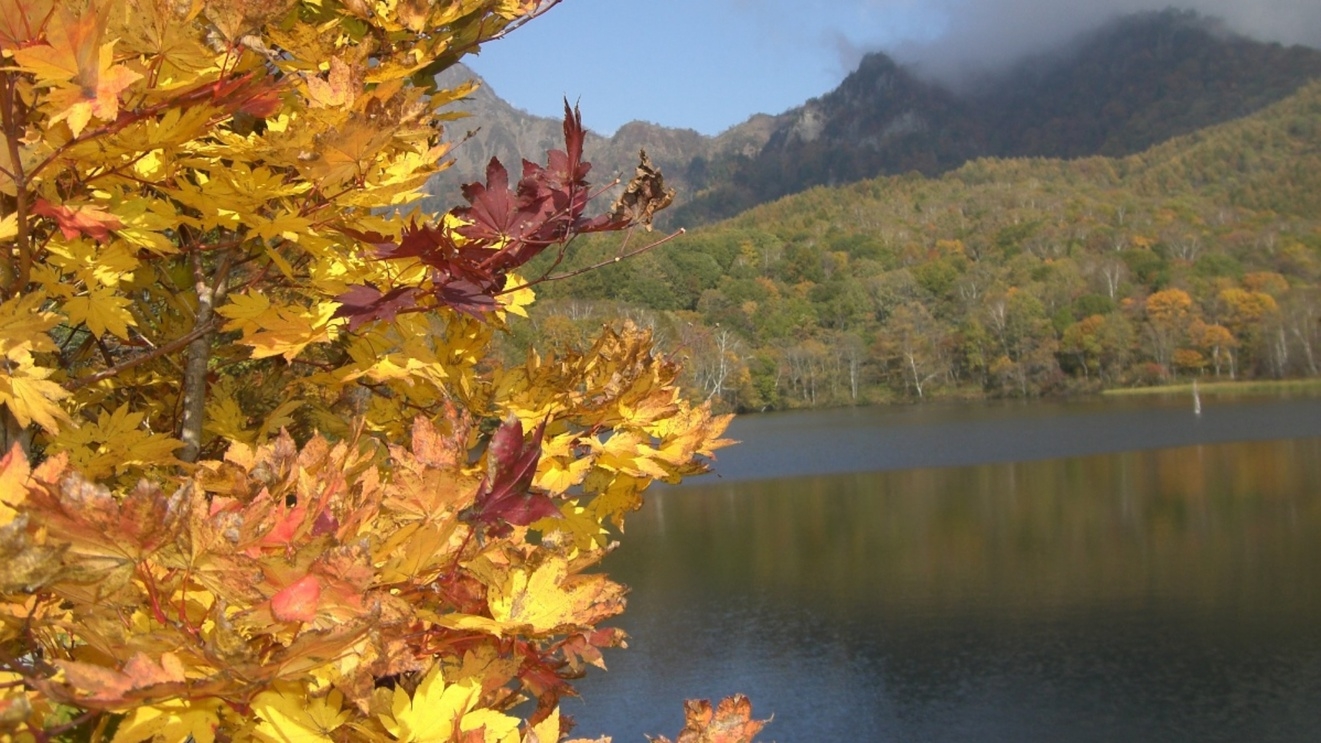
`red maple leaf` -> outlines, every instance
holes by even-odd
[[[365,324],[377,320],[393,321],[399,312],[413,309],[416,305],[417,289],[410,287],[397,287],[385,293],[368,284],[351,286],[348,290],[336,297],[341,306],[335,310],[333,317],[349,317],[349,330],[352,331]]]
[[[433,279],[432,295],[444,305],[480,320],[486,313],[497,309],[499,305],[494,296],[503,286],[503,278],[484,281],[478,281],[452,276],[440,276]]]
[[[471,183],[463,186],[462,193],[472,206],[456,208],[453,213],[468,223],[457,230],[465,238],[487,244],[498,243],[508,245],[530,242],[550,244],[540,235],[549,216],[546,212],[546,196],[521,189],[518,193],[510,189],[508,171],[498,159],[493,157],[487,167],[485,183]]]
[[[547,494],[532,489],[531,484],[538,466],[545,422],[538,425],[531,433],[530,439],[525,440],[522,424],[516,417],[510,416],[493,434],[487,453],[488,461],[487,472],[479,486],[475,502],[461,514],[461,518],[472,523],[486,524],[489,536],[497,537],[508,533],[511,525],[527,525],[542,518],[560,516],[559,510]]]
[[[372,246],[375,250],[375,256],[379,258],[384,254],[398,247],[398,243],[392,237],[376,232],[366,232],[347,227],[341,227],[340,232]],[[411,225],[416,226],[415,220]]]
[[[398,242],[388,242],[376,243],[378,258],[387,259],[417,258],[427,265],[440,268],[450,267],[458,258],[460,250],[449,229],[441,225],[433,226],[412,221],[402,232]]]
[[[254,71],[239,75],[227,77],[212,85],[207,86],[213,104],[225,110],[247,113],[257,118],[266,118],[274,114],[280,108],[282,90],[280,81],[258,76]]]
[[[565,149],[549,151],[546,167],[524,160],[522,178],[513,189],[506,167],[495,157],[488,163],[485,182],[465,184],[462,192],[470,205],[450,211],[463,224],[452,229],[444,219],[436,225],[409,223],[398,240],[376,233],[344,228],[340,231],[371,246],[375,259],[415,259],[429,267],[428,286],[419,286],[415,295],[392,292],[382,296],[375,287],[355,286],[343,295],[337,316],[352,317],[350,330],[373,319],[389,319],[411,299],[418,306],[430,306],[424,299],[479,318],[500,306],[495,298],[505,288],[507,275],[527,263],[551,245],[568,243],[576,234],[623,229],[634,223],[628,212],[619,209],[591,218],[583,216],[591,196],[586,177],[592,166],[582,159],[586,131],[582,125],[580,112],[565,102]]]

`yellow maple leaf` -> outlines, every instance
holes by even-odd
[[[316,144],[317,158],[302,165],[305,176],[323,189],[330,189],[360,176],[372,167],[377,156],[389,143],[392,138],[392,132],[375,126],[365,120],[351,119],[343,125],[319,138]]]
[[[224,326],[224,330],[242,330],[242,344],[252,347],[253,359],[275,356],[282,356],[291,362],[310,344],[329,340],[328,330],[332,316],[339,305],[333,302],[324,302],[307,309],[293,305],[273,306],[269,298],[262,294],[249,292],[230,296],[230,302],[217,310],[218,314],[228,319]]]
[[[546,718],[536,725],[530,725],[521,743],[559,743],[561,732],[560,710],[557,705]]]
[[[136,321],[129,310],[132,303],[128,298],[117,295],[112,288],[102,286],[90,286],[87,294],[70,298],[62,305],[71,323],[85,323],[90,331],[98,337],[108,332],[121,339],[128,339],[128,326],[136,326]]]
[[[547,533],[557,531],[570,537],[575,547],[583,553],[604,549],[609,543],[609,531],[604,528],[602,519],[574,499],[560,504],[561,515],[557,518],[541,520],[532,524],[531,528]]]
[[[13,50],[12,54],[22,68],[33,73],[40,84],[51,87],[45,98],[53,110],[49,124],[66,121],[75,137],[79,136],[93,117],[105,121],[113,121],[119,113],[119,97],[126,87],[143,78],[141,74],[123,65],[114,64],[114,42],[100,43],[105,29],[105,9],[90,5],[77,15],[66,5],[51,16],[46,28],[46,43]]]
[[[162,740],[181,741],[190,739],[198,743],[214,743],[216,730],[220,723],[220,709],[222,702],[217,699],[176,699],[156,704],[133,707],[119,724],[111,743],[134,743],[147,740]]]
[[[622,611],[624,588],[600,574],[568,576],[568,562],[560,556],[553,556],[530,572],[524,566],[512,570],[504,584],[491,587],[488,603],[492,619],[510,629],[520,628],[534,635],[552,634],[563,629],[591,625],[600,619]]]
[[[597,520],[604,523],[608,518],[621,528],[624,515],[641,507],[642,503],[642,493],[651,482],[649,478],[635,477],[620,473],[612,473],[597,471],[603,473],[598,479],[605,483],[592,483],[592,487],[584,488],[595,493],[595,497],[590,502],[588,510]]]
[[[592,459],[588,457],[579,457],[575,452],[578,436],[575,432],[567,432],[554,436],[548,437],[543,441],[542,453],[534,483],[535,487],[557,494],[563,494],[571,487],[582,482],[593,465]]]
[[[45,140],[30,142],[9,140],[11,146],[17,145],[15,154],[18,154],[18,162],[14,163],[9,147],[0,147],[0,193],[13,197],[17,195],[17,187],[13,176],[20,168],[24,171],[29,172],[49,154],[51,147]],[[13,216],[13,229],[17,232],[17,211]]]
[[[16,354],[7,354],[8,359],[7,370],[0,373],[0,403],[9,409],[21,426],[25,427],[35,422],[45,430],[53,433],[59,431],[61,423],[72,422],[66,412],[57,403],[71,394],[58,384],[47,379],[53,373],[51,369],[35,366],[29,353]]]
[[[253,731],[256,738],[273,743],[331,743],[334,739],[329,735],[349,720],[351,713],[343,708],[343,695],[337,690],[332,690],[323,697],[309,697],[305,689],[291,684],[279,684],[277,688],[257,695],[252,704],[252,709],[260,721]]]
[[[469,733],[481,730],[483,743],[519,743],[518,729],[520,724],[518,719],[491,709],[476,709],[464,715],[460,723],[460,730],[465,733]]]
[[[497,296],[497,300],[500,304],[502,312],[507,312],[523,317],[528,317],[527,307],[534,303],[536,296],[534,290],[519,276],[515,274],[509,274],[507,284],[515,288],[506,290]]]
[[[54,351],[56,347],[47,332],[61,321],[56,313],[40,310],[45,298],[44,293],[34,292],[12,298],[0,304],[0,354],[12,362],[33,352]]]
[[[352,69],[337,57],[330,60],[328,74],[326,80],[318,76],[307,75],[308,95],[312,108],[341,108],[351,104],[356,96]]]
[[[252,332],[260,327],[260,319],[270,311],[271,302],[266,295],[258,292],[244,292],[229,295],[229,303],[217,309],[217,313],[229,320],[223,328],[228,331],[240,330],[245,333]]]
[[[402,687],[395,686],[389,715],[382,714],[379,719],[388,732],[401,743],[446,743],[455,738],[464,715],[472,709],[480,696],[481,686],[476,679],[465,679],[453,684],[446,684],[437,665],[423,679],[411,697]]]
[[[145,412],[131,412],[127,402],[112,412],[101,411],[96,421],[63,431],[51,443],[52,451],[69,451],[71,462],[83,476],[93,479],[122,474],[130,468],[173,461],[172,453],[182,445],[180,441],[164,434],[144,430]]]
[[[23,503],[27,494],[27,484],[30,474],[30,465],[20,446],[16,442],[9,451],[0,456],[0,527],[11,523],[17,514],[15,508]]]

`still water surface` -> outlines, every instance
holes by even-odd
[[[758,717],[775,716],[761,738],[775,741],[1321,741],[1321,399],[1207,401],[1199,419],[1183,399],[1029,405],[973,405],[800,413],[739,419],[730,433],[745,444],[721,454],[718,477],[656,493],[629,521],[623,547],[606,561],[605,570],[634,589],[620,625],[632,634],[630,648],[607,655],[611,670],[580,683],[583,699],[564,706],[581,724],[574,734],[643,742],[643,733],[675,735],[682,725],[682,699],[748,693]]]

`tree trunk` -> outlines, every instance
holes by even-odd
[[[26,428],[20,425],[18,421],[7,408],[0,408],[0,457],[6,456],[15,445],[19,446],[25,456],[30,460],[31,456],[31,432]]]
[[[191,463],[196,462],[200,454],[204,422],[210,353],[215,333],[214,329],[208,329],[187,346],[183,385],[183,414],[179,437],[183,444],[178,459]],[[192,257],[195,286],[198,302],[194,328],[208,328],[214,320],[216,306],[223,300],[225,284],[230,263],[227,256],[212,278],[207,276],[200,251],[194,251]]]

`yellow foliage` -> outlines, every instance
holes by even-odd
[[[252,709],[259,721],[252,731],[257,740],[275,743],[330,743],[335,740],[329,735],[351,719],[351,713],[343,708],[343,694],[333,689],[326,694],[309,697],[308,690],[294,685],[282,684],[271,690],[261,693],[253,700]]]
[[[505,368],[492,359],[495,336],[525,316],[536,295],[516,273],[531,245],[568,242],[583,214],[550,216],[533,242],[519,242],[484,210],[403,214],[448,151],[439,110],[473,90],[434,90],[435,73],[553,3],[530,0],[192,2],[0,0],[0,48],[7,96],[19,110],[0,129],[0,445],[0,647],[28,676],[0,678],[0,738],[20,713],[40,740],[176,741],[559,741],[558,702],[576,671],[624,636],[598,624],[623,611],[623,588],[591,570],[650,482],[703,472],[728,420],[680,399],[677,364],[654,353],[650,335],[631,325],[606,329],[588,345]],[[579,176],[556,172],[543,183],[581,205]],[[577,161],[581,121],[566,114],[566,147]],[[537,703],[535,720],[527,725],[507,712],[527,698]],[[56,727],[85,713],[86,725]]]
[[[216,740],[215,732],[220,723],[220,702],[216,700],[200,700],[196,701],[176,699],[157,704],[138,706],[132,709],[119,724],[111,743],[136,743],[144,741],[186,740],[190,738],[197,743],[212,743]]]
[[[470,678],[457,683],[446,684],[438,666],[425,675],[412,695],[399,686],[394,689],[389,713],[381,715],[382,724],[394,739],[403,743],[446,743],[454,739],[460,730],[478,729],[480,725],[473,727],[473,723],[464,724],[472,713],[481,691],[480,684]]]

